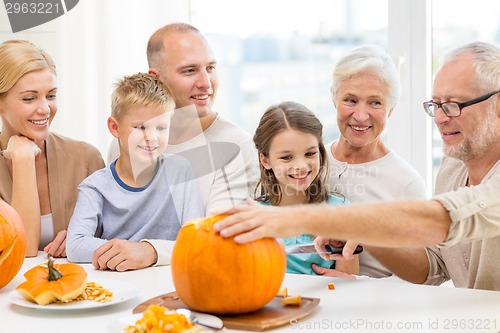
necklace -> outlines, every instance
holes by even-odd
[[[341,169],[338,175],[338,179],[340,179],[342,175],[346,172],[348,167],[348,163],[346,162],[340,162],[342,163],[341,165]]]

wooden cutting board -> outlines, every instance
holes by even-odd
[[[262,331],[289,324],[291,320],[298,320],[310,314],[315,310],[321,300],[317,298],[302,297],[300,306],[283,306],[282,301],[283,297],[277,296],[260,310],[250,313],[235,315],[218,316],[223,322],[225,327],[231,329],[253,331]],[[166,294],[160,295],[144,302],[134,308],[133,313],[141,313],[151,304],[156,304],[164,306],[170,309],[188,308],[180,299],[174,291]]]

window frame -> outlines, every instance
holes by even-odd
[[[421,106],[423,101],[428,100],[431,93],[432,77],[431,0],[389,0],[388,6],[389,10],[388,17],[388,51],[399,65],[401,74],[402,94],[400,101],[391,115],[387,130],[387,145],[411,164],[425,180],[429,197],[433,190],[432,155],[432,120],[425,113]]]

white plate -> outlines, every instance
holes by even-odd
[[[141,318],[143,314],[141,313],[137,313],[139,314],[134,314],[126,316],[119,318],[111,323],[111,324],[107,326],[108,331],[111,333],[122,333],[124,332],[124,328],[130,325],[135,325],[136,321],[140,319]],[[200,333],[201,332],[206,333],[214,332],[214,331],[207,328],[196,325],[197,327],[201,329]]]
[[[103,303],[91,300],[85,300],[66,303],[53,303],[46,305],[40,305],[26,300],[19,292],[15,290],[10,293],[10,298],[12,303],[22,307],[47,310],[76,310],[98,308],[112,305],[124,302],[137,296],[139,292],[138,286],[124,281],[109,279],[93,279],[92,281],[101,284],[106,289],[110,290],[113,294],[112,301]]]
[[[107,328],[109,332],[114,333],[122,333],[124,332],[124,328],[130,325],[134,325],[138,319],[139,320],[142,316],[142,312],[137,314],[130,315],[122,317],[121,317],[113,321]]]

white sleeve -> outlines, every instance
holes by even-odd
[[[253,193],[256,184],[260,176],[258,164],[258,158],[257,151],[250,140],[239,146],[239,151],[235,158],[221,168],[216,171],[214,182],[211,189],[209,198],[205,210],[208,215],[215,210],[223,208],[230,208],[244,203],[245,199]]]
[[[174,246],[175,245],[175,241],[155,239],[144,239],[140,241],[148,242],[152,245],[155,250],[157,254],[157,262],[152,266],[157,266],[170,265]]]

